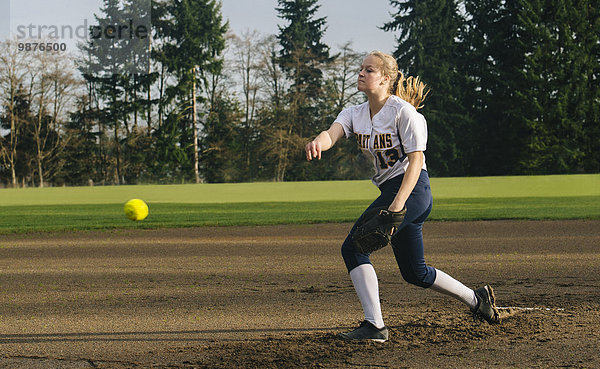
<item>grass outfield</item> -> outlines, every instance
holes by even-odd
[[[368,181],[338,181],[334,182],[303,182],[224,184],[119,186],[93,187],[0,189],[0,233],[92,229],[181,227],[209,225],[254,225],[353,221],[378,194],[378,190]],[[600,175],[572,175],[568,176],[433,178],[434,208],[430,220],[546,219],[600,219]],[[123,203],[132,198],[143,198],[150,207],[150,216],[142,222],[131,222],[123,215]]]

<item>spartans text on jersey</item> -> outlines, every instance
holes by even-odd
[[[375,136],[373,143],[373,149],[382,149],[389,148],[393,147],[392,136],[389,132],[385,134],[379,134]],[[370,135],[356,133],[355,136],[358,144],[361,149],[368,149],[369,147]]]

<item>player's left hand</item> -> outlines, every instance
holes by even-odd
[[[359,224],[352,237],[355,244],[355,248],[357,252],[368,254],[378,250],[388,245],[393,235],[404,220],[406,209],[398,212],[389,211],[386,206],[381,208],[373,208],[365,213],[358,222]]]

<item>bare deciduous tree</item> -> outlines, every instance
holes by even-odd
[[[6,40],[0,43],[0,98],[2,102],[0,105],[5,109],[4,115],[6,122],[0,122],[2,127],[8,131],[6,137],[0,133],[0,156],[5,166],[10,168],[11,172],[11,183],[13,187],[17,186],[16,166],[17,158],[17,147],[20,139],[21,129],[24,123],[15,113],[15,100],[18,92],[26,82],[26,78],[31,60],[30,53],[18,50],[18,42],[15,40]]]
[[[345,107],[359,102],[361,95],[357,89],[357,78],[362,60],[366,56],[351,49],[351,42],[348,42],[341,47],[340,52],[334,62],[330,64],[327,70],[328,94],[327,98],[331,99],[333,103],[332,106],[335,115]]]
[[[40,187],[44,187],[44,181],[53,176],[63,163],[59,160],[50,160],[58,157],[64,148],[68,137],[63,127],[66,118],[67,108],[72,108],[76,90],[82,83],[76,79],[72,62],[65,53],[38,53],[36,57],[36,64],[32,67],[38,69],[37,77],[34,81],[35,91],[32,101],[36,116],[30,127],[36,147],[35,157]]]
[[[245,123],[250,126],[254,120],[254,116],[257,106],[257,98],[260,87],[260,76],[259,71],[261,60],[261,53],[259,47],[262,41],[262,39],[258,31],[252,31],[246,30],[239,36],[234,35],[232,39],[233,49],[233,54],[232,67],[237,73],[241,83],[241,88],[243,95],[243,106],[245,114]]]
[[[261,96],[267,95],[264,81],[262,76],[263,54],[261,49],[266,39],[257,31],[244,30],[240,35],[234,35],[231,39],[230,60],[226,60],[226,69],[230,70],[235,76],[239,86],[235,90],[241,91],[242,97],[240,102],[244,116],[240,126],[240,134],[246,138],[242,143],[242,147],[241,158],[244,162],[246,167],[250,170],[251,165],[254,140],[256,136],[257,129],[256,124],[256,114],[259,107]]]
[[[272,35],[264,39],[260,46],[261,55],[260,68],[260,75],[263,82],[267,87],[267,94],[270,99],[270,105],[277,107],[281,107],[284,92],[289,88],[290,82],[281,68],[277,60],[278,56],[279,43],[276,36]]]

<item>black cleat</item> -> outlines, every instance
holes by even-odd
[[[478,318],[482,320],[486,320],[490,324],[496,324],[500,323],[499,311],[495,305],[495,298],[493,290],[490,285],[486,285],[486,286],[479,288],[474,291],[478,301],[478,306],[470,311],[473,313],[474,318]]]
[[[376,342],[384,342],[388,340],[388,329],[384,327],[380,329],[376,328],[373,324],[365,320],[361,323],[359,327],[352,331],[347,333],[342,333],[338,336],[346,340],[370,340]]]

